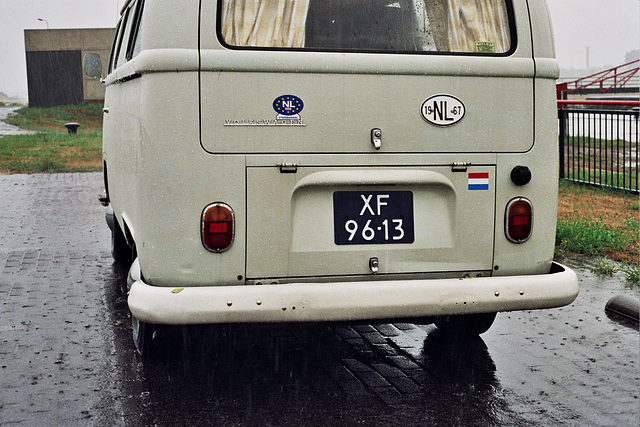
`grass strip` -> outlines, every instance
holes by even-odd
[[[77,172],[101,171],[102,161],[102,104],[84,103],[82,104],[48,108],[20,108],[5,121],[26,130],[34,130],[36,134],[24,135],[11,135],[0,137],[0,173]],[[78,122],[81,126],[77,134],[69,134],[64,124],[68,122]]]
[[[560,248],[566,251],[587,255],[594,256],[604,255],[608,252],[622,250],[631,242],[630,236],[626,233],[598,220],[592,220],[587,217],[576,217],[566,220],[558,219],[556,239],[556,245]]]
[[[52,131],[47,133],[38,133],[31,135],[11,135],[0,138],[0,172],[7,173],[65,172],[85,172],[101,170],[101,132],[86,131],[73,134]]]

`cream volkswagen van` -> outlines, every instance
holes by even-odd
[[[124,259],[133,254],[128,302],[134,321],[134,338],[140,351],[147,346],[157,325],[281,322],[309,322],[405,319],[435,322],[441,328],[476,334],[487,331],[497,312],[557,307],[572,303],[578,292],[576,274],[553,261],[557,198],[557,152],[555,81],[558,73],[549,18],[544,0],[129,0],[124,5],[105,79],[104,150],[105,201],[113,211],[113,256]]]

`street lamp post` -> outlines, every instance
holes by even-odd
[[[38,21],[45,22],[47,27],[48,30],[49,28],[49,24],[47,20],[42,18],[37,18]]]

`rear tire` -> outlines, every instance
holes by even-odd
[[[152,342],[154,335],[158,328],[157,325],[141,321],[131,313],[132,325],[132,335],[135,347],[138,353],[142,356],[149,356]],[[141,274],[138,260],[135,254],[135,245],[132,251],[134,260],[129,270],[126,282],[127,295],[134,282],[141,279]]]
[[[476,314],[444,316],[436,318],[434,323],[442,333],[446,334],[457,335],[476,336],[482,334],[490,329],[496,317],[497,313],[480,313]]]
[[[132,261],[132,249],[128,244],[125,237],[123,232],[116,218],[114,218],[112,231],[111,236],[111,253],[114,260],[119,263],[128,264]]]
[[[137,352],[142,356],[149,356],[152,342],[154,334],[156,330],[156,326],[139,320],[132,315],[132,327],[133,339]]]

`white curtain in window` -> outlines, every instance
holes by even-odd
[[[476,52],[499,53],[506,52],[510,46],[510,37],[508,19],[504,0],[448,0],[449,4],[448,12],[449,42],[450,51],[457,52]]]
[[[429,18],[425,6],[424,0],[412,0],[412,4],[415,12],[417,28],[416,39],[420,41],[421,45],[416,47],[418,51],[433,51],[437,50]]]
[[[223,0],[222,33],[225,42],[234,46],[269,47],[291,47],[295,48],[304,47],[305,43],[305,24],[310,0]]]

